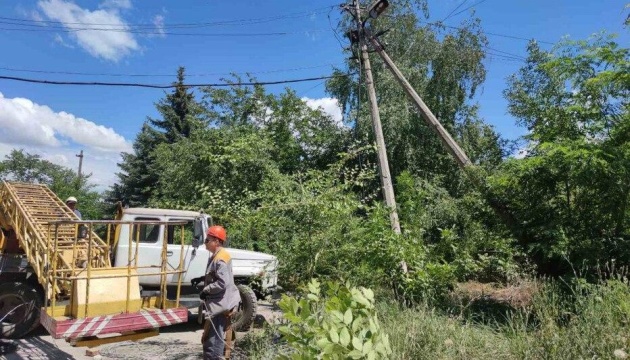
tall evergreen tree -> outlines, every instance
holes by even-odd
[[[195,99],[195,94],[184,85],[185,75],[185,71],[184,67],[179,67],[177,74],[177,82],[173,84],[176,86],[172,93],[168,94],[156,104],[156,108],[160,113],[162,117],[161,119],[148,118],[148,123],[156,128],[163,139],[161,142],[174,143],[178,141],[182,138],[188,138],[193,130],[202,127],[206,125],[203,115],[205,109]]]
[[[158,177],[155,169],[153,151],[161,144],[173,144],[184,138],[188,138],[194,129],[206,126],[203,107],[196,101],[194,93],[185,86],[185,67],[179,67],[177,74],[177,81],[172,84],[176,87],[162,99],[158,101],[155,105],[162,118],[148,118],[143,125],[133,144],[133,153],[122,153],[123,161],[118,164],[121,170],[118,174],[119,182],[113,186],[108,195],[108,200],[112,202],[120,201],[130,206],[146,205],[155,190]]]

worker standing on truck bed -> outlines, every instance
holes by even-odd
[[[223,359],[225,350],[225,358],[229,358],[232,345],[231,317],[240,301],[240,294],[234,282],[231,257],[223,245],[227,238],[226,230],[221,226],[211,226],[207,231],[205,242],[206,249],[212,253],[208,261],[203,289],[200,294],[200,298],[205,301],[207,311],[202,339],[204,360]],[[227,332],[226,341],[223,337]]]

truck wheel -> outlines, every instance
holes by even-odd
[[[235,331],[248,331],[254,322],[257,310],[257,299],[255,293],[249,286],[243,285],[237,285],[241,298],[237,313],[233,316],[232,325]]]
[[[20,338],[32,331],[39,325],[40,316],[40,312],[43,305],[42,298],[35,288],[27,284],[18,282],[0,283],[0,337],[7,338]]]

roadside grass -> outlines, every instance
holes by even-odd
[[[382,299],[378,305],[379,321],[389,336],[393,352],[392,359],[614,359],[630,358],[630,289],[625,279],[607,280],[594,285],[578,279],[568,283],[557,280],[540,282],[538,290],[529,303],[517,308],[498,307],[503,313],[491,312],[490,307],[458,306],[442,304],[439,308],[423,305],[407,308],[399,306],[394,300]],[[249,335],[237,345],[252,359],[272,359],[291,346],[276,337],[273,326]]]
[[[581,280],[577,280],[570,284],[554,281],[547,281],[540,286],[540,290],[533,298],[531,303],[519,309],[506,310],[501,316],[465,310],[447,312],[426,306],[404,309],[391,302],[380,303],[380,320],[388,332],[394,353],[392,359],[596,359],[627,358],[630,347],[630,288],[625,281],[612,280],[596,284],[589,284]]]

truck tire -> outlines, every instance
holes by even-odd
[[[249,286],[243,285],[237,285],[241,298],[237,313],[233,316],[232,325],[234,330],[242,332],[250,329],[256,316],[257,310],[257,299],[255,293]]]
[[[29,284],[18,282],[9,282],[0,284],[0,338],[19,338],[25,336],[39,326],[40,312],[43,305],[42,297],[36,289]]]

